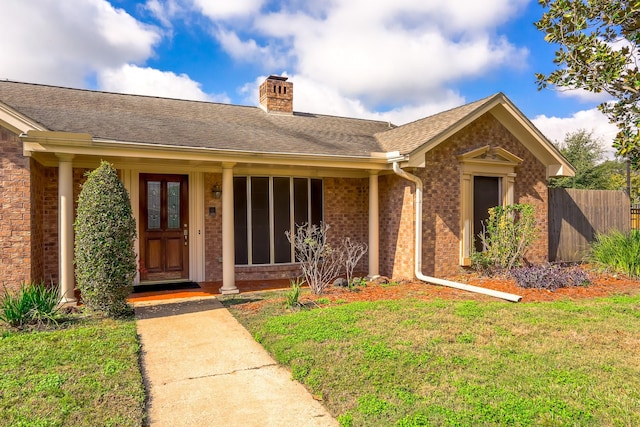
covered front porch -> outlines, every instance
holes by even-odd
[[[361,267],[370,276],[380,275],[379,220],[380,202],[379,181],[389,167],[387,158],[347,158],[276,155],[257,157],[251,153],[216,153],[172,148],[171,152],[145,147],[115,147],[109,142],[96,142],[91,136],[57,132],[54,145],[48,132],[35,131],[22,136],[25,149],[35,161],[34,169],[50,178],[52,184],[41,190],[53,203],[48,215],[57,217],[46,237],[56,235],[55,256],[45,263],[45,270],[58,279],[64,299],[68,302],[76,301],[73,258],[75,206],[84,171],[94,168],[102,158],[114,165],[130,195],[133,211],[139,230],[136,251],[141,261],[136,284],[167,279],[183,279],[201,284],[201,289],[145,294],[144,298],[174,298],[229,294],[264,289],[286,288],[290,284],[281,270],[296,268],[292,249],[290,259],[282,260],[276,247],[283,229],[292,229],[296,224],[321,220],[330,224],[335,237],[347,236],[368,244],[368,254]],[[165,181],[163,177],[180,178],[179,195],[178,217],[175,235],[155,237],[150,234],[153,213],[150,207],[152,189]],[[181,265],[180,276],[150,277],[149,255],[158,250],[146,242],[161,239],[176,241],[172,247],[178,248],[175,265]],[[250,230],[259,214],[265,217],[266,231],[262,240],[251,232],[238,233],[239,224],[246,224]],[[258,259],[255,249],[258,243],[266,248],[266,259]],[[303,201],[303,220],[298,215],[298,197],[301,193]],[[161,202],[171,201],[171,194],[163,186]],[[248,259],[238,258],[238,246],[250,255]],[[264,213],[250,204],[257,206],[263,196]],[[165,228],[165,220],[158,220],[157,228]],[[132,299],[137,300],[144,297],[137,293]],[[264,185],[263,193],[258,193],[259,185]],[[286,220],[282,222],[282,211],[286,211]],[[275,210],[284,203],[286,209]],[[313,200],[313,191],[320,196]]]

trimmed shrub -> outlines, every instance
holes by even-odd
[[[112,318],[131,312],[126,300],[132,289],[132,283],[136,273],[136,256],[134,250],[134,241],[136,237],[136,225],[132,213],[129,196],[112,165],[103,161],[97,169],[87,174],[87,179],[83,186],[78,201],[77,215],[75,225],[75,257],[77,285],[80,290],[83,302],[92,310],[100,311]]]
[[[598,268],[605,270],[609,270],[625,274],[633,278],[640,278],[640,230],[632,230],[628,233],[623,233],[619,231],[614,231],[608,234],[597,234],[595,240],[592,244],[591,248],[590,259]]]
[[[554,291],[560,288],[576,286],[584,286],[589,284],[589,279],[587,274],[578,266],[564,267],[556,265],[547,264],[545,265],[533,265],[512,269],[510,273],[519,287],[526,288],[545,289]]]

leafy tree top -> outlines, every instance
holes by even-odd
[[[575,177],[554,178],[550,179],[549,186],[554,187],[591,189],[599,189],[606,188],[608,176],[604,175],[604,169],[597,167],[604,159],[604,153],[599,140],[593,136],[592,132],[582,129],[566,135],[562,143],[557,144],[560,151],[575,168],[576,172]]]
[[[630,159],[636,168],[640,161],[640,136],[638,130],[640,122],[640,110],[638,106],[638,100],[640,96],[640,75],[638,64],[640,33],[640,1],[602,0],[538,0],[546,10],[541,19],[535,23],[536,27],[545,34],[545,41],[558,46],[554,62],[557,68],[548,75],[537,73],[536,77],[540,90],[549,84],[570,89],[582,89],[595,93],[605,92],[613,97],[615,101],[602,103],[599,108],[619,130],[613,144],[619,156]]]

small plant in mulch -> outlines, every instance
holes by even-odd
[[[472,266],[478,271],[487,275],[496,275],[522,265],[524,256],[535,240],[537,232],[533,206],[526,204],[513,204],[505,206],[497,206],[489,209],[489,218],[482,223],[483,229],[478,235],[483,248],[481,252],[474,251],[471,255]]]
[[[294,309],[298,308],[302,305],[299,300],[301,288],[303,281],[299,280],[290,280],[290,289],[285,295],[285,308],[290,309]]]
[[[587,286],[590,282],[587,273],[578,266],[566,266],[550,264],[545,264],[541,265],[529,265],[510,270],[510,274],[516,282],[517,285],[523,288],[538,289],[544,289],[554,291],[560,288],[579,286]]]

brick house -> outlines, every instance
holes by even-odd
[[[141,266],[137,280],[142,283],[182,279],[197,281],[222,281],[222,293],[237,293],[236,280],[290,277],[297,271],[292,247],[283,234],[297,223],[324,221],[330,225],[333,238],[344,236],[369,244],[368,258],[359,266],[370,275],[409,278],[422,275],[444,277],[452,275],[468,264],[479,222],[489,206],[520,202],[534,205],[540,232],[529,258],[533,261],[547,260],[547,180],[550,176],[573,175],[573,169],[553,146],[502,93],[398,127],[385,122],[293,112],[293,84],[283,77],[271,76],[260,87],[260,108],[91,91],[7,81],[0,81],[0,200],[0,269],[5,287],[17,287],[21,281],[40,280],[59,282],[66,299],[73,299],[73,233],[74,207],[85,173],[106,159],[116,167],[130,195],[138,227],[137,251]]]

